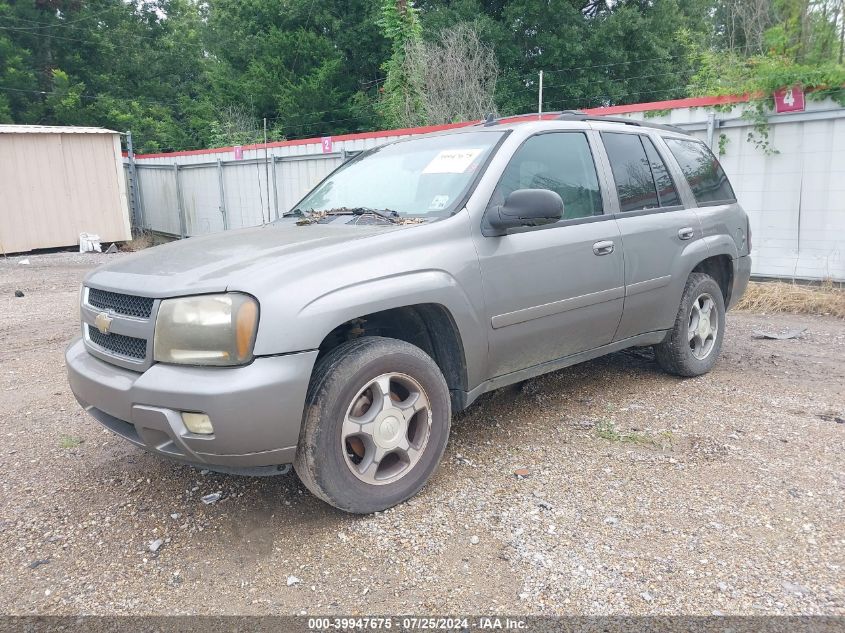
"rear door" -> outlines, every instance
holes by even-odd
[[[557,223],[536,227],[520,227],[503,236],[477,235],[475,239],[481,269],[484,298],[490,325],[490,377],[496,377],[610,343],[620,320],[624,290],[623,265],[619,231],[611,213],[605,214],[604,197],[592,153],[599,143],[597,135],[584,130],[542,132],[530,137],[516,150],[500,179],[487,208],[502,204],[508,195],[517,189],[546,189],[558,192],[564,203],[564,218]]]
[[[694,211],[686,208],[664,158],[648,134],[639,131],[601,131],[601,136],[610,166],[619,202],[619,210],[616,217],[621,232],[625,262],[625,298],[623,315],[614,339],[621,340],[643,333],[671,327],[677,312],[679,299],[672,283],[672,271],[678,270],[686,246],[701,237],[700,223]]]
[[[732,251],[736,250],[736,255],[748,255],[748,222],[746,214],[741,211],[730,183],[718,160],[704,143],[696,139],[665,137],[663,140],[676,160],[697,204],[695,212],[701,223],[702,233],[709,247],[717,252]]]

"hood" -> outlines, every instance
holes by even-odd
[[[182,294],[224,291],[239,280],[266,266],[284,266],[282,259],[311,257],[326,249],[336,249],[347,243],[394,230],[402,226],[368,225],[349,226],[344,223],[316,224],[297,226],[294,218],[258,227],[217,233],[173,242],[141,251],[95,269],[85,278],[85,283],[106,290],[160,298]]]

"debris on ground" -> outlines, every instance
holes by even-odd
[[[518,477],[519,478],[524,478],[529,476],[530,472],[528,468],[519,468],[514,471],[514,475]]]
[[[15,290],[14,295],[16,297],[21,298],[19,297],[24,297],[24,292],[20,290]]]
[[[291,575],[287,577],[286,583],[288,587],[296,585],[301,583],[301,579],[295,576]]]
[[[40,566],[48,564],[51,562],[51,558],[44,558],[46,559],[41,559],[35,560],[29,564],[29,568],[34,570]]]
[[[83,232],[79,234],[79,253],[94,252],[102,253],[102,248],[99,235]]]
[[[798,338],[808,329],[806,328],[796,328],[792,329],[789,329],[783,332],[778,332],[774,333],[761,330],[753,330],[754,338],[760,339],[783,340]]]
[[[160,538],[150,542],[148,546],[148,550],[152,553],[156,553],[160,549],[164,542],[165,541]]]
[[[112,243],[105,252],[107,254],[115,254],[119,252],[119,250],[116,244],[117,243]]]
[[[18,261],[19,265],[30,265],[30,260],[28,259],[22,259]]]
[[[222,492],[218,491],[218,492],[213,493],[203,496],[201,499],[202,502],[207,505],[214,504],[222,498]]]

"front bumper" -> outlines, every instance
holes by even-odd
[[[233,470],[292,463],[295,454],[309,379],[317,355],[316,351],[257,358],[250,365],[230,368],[205,368],[156,364],[142,373],[133,372],[100,360],[87,352],[82,341],[77,339],[66,351],[66,361],[71,389],[82,406],[105,427],[138,446],[157,454],[186,462]],[[181,411],[201,412],[210,416],[214,429],[213,435],[200,435],[189,432],[181,420]]]

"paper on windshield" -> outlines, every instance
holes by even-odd
[[[460,149],[442,150],[434,157],[424,169],[422,173],[428,174],[465,173],[475,159],[483,150],[480,148],[473,148],[471,149]]]

